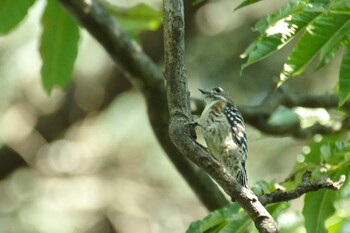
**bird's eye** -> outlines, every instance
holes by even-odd
[[[220,87],[217,87],[213,88],[213,92],[214,91],[218,93],[223,92],[223,89]]]

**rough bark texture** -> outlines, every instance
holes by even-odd
[[[184,25],[183,2],[180,0],[164,0],[164,30],[165,60],[166,68],[165,75],[167,82],[167,95],[171,122],[169,128],[170,137],[181,152],[199,166],[208,172],[234,200],[238,201],[254,222],[257,229],[261,232],[278,232],[276,223],[255,195],[250,189],[243,188],[235,182],[232,176],[226,172],[220,164],[211,157],[207,151],[194,140],[193,136],[193,126],[191,123],[190,97],[187,84],[185,69],[185,59],[184,50],[185,46],[184,37]]]

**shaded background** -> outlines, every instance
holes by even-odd
[[[147,118],[145,103],[140,93],[132,87],[118,70],[103,49],[83,29],[78,56],[71,84],[64,90],[56,89],[49,95],[43,90],[40,79],[40,68],[41,64],[38,48],[40,33],[40,16],[46,1],[38,0],[24,21],[10,34],[0,37],[0,232],[86,233],[113,232],[184,232],[188,227],[189,223],[205,216],[207,212],[164,154],[153,134]],[[186,1],[187,40],[186,45],[187,71],[191,93],[194,97],[200,97],[197,87],[221,86],[230,92],[238,105],[257,105],[275,86],[275,81],[289,52],[288,47],[272,57],[248,68],[240,75],[240,67],[243,62],[239,56],[257,35],[250,30],[258,19],[267,13],[274,11],[287,2],[270,0],[233,12],[239,1],[220,0],[193,7],[190,1]],[[290,172],[298,156],[303,150],[306,141],[263,135],[248,125],[248,136],[250,152],[247,167],[250,186],[260,179],[282,181]],[[286,86],[289,91],[296,93],[322,94],[332,90],[337,82],[339,62],[336,58],[332,64],[321,70],[310,69],[303,76],[287,82]],[[153,31],[140,34],[140,41],[146,52],[162,67],[163,57],[162,31]],[[293,202],[291,210],[281,217],[289,218],[291,225],[294,220],[303,221],[297,211],[302,198]],[[118,1],[112,3],[124,6],[131,6],[141,1]],[[144,1],[161,10],[161,0]],[[292,232],[305,232],[302,228]],[[317,81],[322,75],[322,82]]]

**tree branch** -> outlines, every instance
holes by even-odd
[[[298,198],[304,194],[308,192],[316,191],[322,189],[339,190],[346,180],[345,175],[340,176],[339,180],[334,182],[328,177],[323,177],[316,181],[311,181],[310,179],[311,175],[311,171],[306,171],[303,176],[302,181],[297,187],[296,189],[286,192],[279,190],[279,189],[269,194],[265,194],[258,197],[260,201],[263,205],[285,201],[290,201],[290,200]]]
[[[336,123],[338,125],[322,125],[317,123],[310,127],[304,128],[297,122],[294,124],[282,125],[276,126],[269,124],[269,119],[277,108],[282,105],[291,108],[296,107],[319,108],[331,109],[338,108],[338,97],[334,95],[325,96],[299,95],[293,95],[282,89],[278,89],[267,96],[259,106],[238,106],[244,118],[246,123],[254,127],[260,131],[266,134],[280,136],[292,136],[296,138],[307,138],[318,133],[324,135],[350,129],[350,120],[346,118]],[[204,108],[204,104],[202,100],[195,99],[191,101],[195,114],[199,114]],[[350,103],[348,102],[342,107],[346,110],[350,109]]]
[[[317,134],[331,134],[338,130],[332,126],[327,126],[317,123],[310,127],[304,128],[297,122],[294,124],[275,126],[270,125],[268,121],[271,116],[279,106],[283,105],[290,108],[295,107],[322,108],[336,108],[338,104],[336,96],[312,96],[292,95],[282,88],[280,88],[266,97],[258,107],[239,107],[242,113],[246,122],[262,132],[273,135],[288,136],[292,136],[296,138],[305,138]]]
[[[262,205],[252,191],[238,185],[231,175],[215,160],[211,157],[209,153],[192,138],[194,128],[190,109],[190,95],[188,89],[185,71],[184,52],[185,43],[184,42],[184,15],[183,2],[180,0],[164,0],[164,32],[165,54],[165,67],[166,65],[165,75],[167,82],[167,93],[171,123],[170,121],[169,133],[172,140],[181,152],[196,164],[208,172],[234,200],[238,201],[254,222],[257,229],[261,232],[278,232],[277,225],[271,216]]]
[[[173,144],[170,139],[168,130],[169,120],[168,106],[166,101],[165,84],[163,74],[147,55],[143,51],[139,45],[128,36],[120,26],[103,8],[97,1],[71,0],[59,0],[72,16],[103,46],[115,62],[124,72],[128,77],[129,81],[137,88],[141,90],[144,95],[147,102],[149,119],[156,136],[162,147],[177,169],[194,191],[197,196],[210,211],[227,205],[228,202],[214,183],[205,172],[197,168],[184,157]]]

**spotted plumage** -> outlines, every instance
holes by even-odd
[[[243,151],[247,156],[248,152],[247,143],[245,128],[244,121],[242,116],[238,109],[233,105],[231,103],[227,102],[225,108],[224,106],[223,110],[231,127],[233,134],[233,138],[236,144],[241,145],[241,147]]]
[[[221,162],[224,166],[242,186],[247,186],[247,178],[245,166],[248,152],[244,121],[241,114],[235,106],[229,96],[224,92],[222,88],[214,88],[209,90],[200,90],[203,94],[206,106],[199,120],[199,124],[209,151],[217,160]]]

